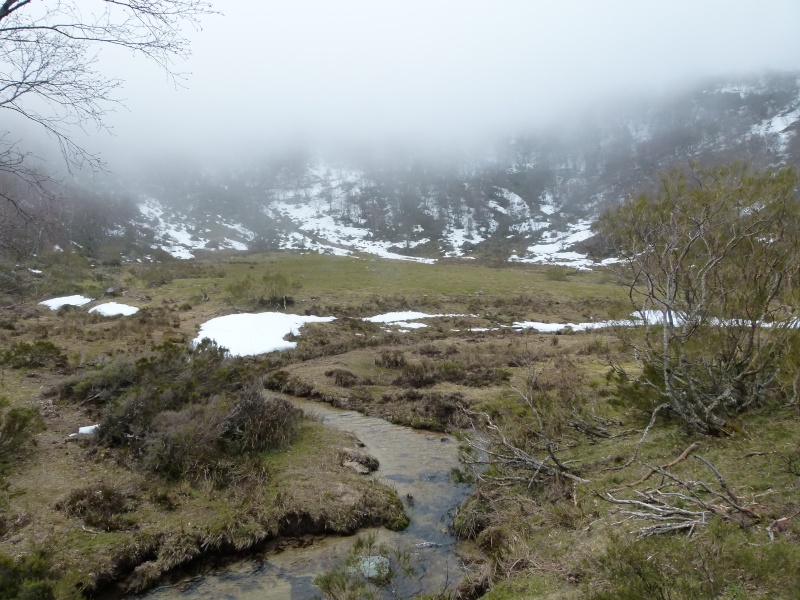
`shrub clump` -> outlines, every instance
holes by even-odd
[[[17,342],[9,349],[0,354],[0,363],[7,364],[15,369],[28,368],[39,368],[44,367],[63,368],[67,366],[67,357],[55,344],[46,340],[37,340],[31,343],[25,342]]]
[[[613,537],[605,553],[599,557],[591,570],[592,575],[585,583],[587,593],[582,596],[594,600],[632,600],[642,598],[739,598],[750,597],[750,590],[758,590],[757,597],[784,599],[797,598],[800,593],[800,552],[796,543],[786,540],[777,540],[771,543],[758,543],[752,534],[736,525],[714,522],[703,537],[655,536],[640,540],[632,540],[619,536]]]
[[[44,423],[38,410],[34,408],[9,407],[9,402],[6,398],[0,397],[0,476],[4,469],[4,464],[8,463],[14,455],[25,451],[34,441],[34,435],[44,428]]]
[[[409,361],[404,364],[401,375],[392,383],[397,386],[418,388],[431,386],[442,381],[449,382],[470,387],[482,387],[502,384],[510,379],[510,372],[504,369],[489,367],[477,364],[470,364],[454,361],[444,361],[438,364],[426,358],[419,361]]]
[[[243,305],[255,308],[262,308],[285,309],[295,303],[293,296],[301,287],[300,281],[280,273],[266,273],[260,278],[255,278],[249,275],[243,278],[232,282],[225,286],[226,300],[233,305]]]
[[[324,373],[328,377],[333,377],[335,385],[347,388],[351,387],[357,384],[358,378],[355,374],[347,370],[338,368],[328,370]]]
[[[14,559],[0,553],[0,599],[54,600],[55,596],[53,589],[51,567],[47,558],[41,551],[34,554]]]
[[[406,364],[406,358],[404,353],[400,350],[383,350],[375,359],[375,365],[379,367],[396,369],[403,368]]]
[[[68,516],[82,519],[87,526],[94,527],[107,531],[114,531],[130,529],[134,523],[129,514],[135,510],[135,505],[132,498],[107,484],[103,483],[72,490],[66,498],[55,505],[56,509],[65,512]]]
[[[193,348],[167,343],[155,348],[151,355],[136,360],[120,358],[80,378],[75,378],[61,385],[59,391],[64,398],[94,403],[103,409],[97,436],[99,443],[128,450],[130,460],[140,468],[171,478],[186,478],[224,484],[248,461],[245,455],[286,447],[294,437],[303,413],[281,398],[265,398],[263,394],[264,382],[252,374],[252,369],[244,359],[230,357],[225,349],[206,339]]]

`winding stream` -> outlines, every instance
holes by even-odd
[[[381,466],[375,475],[396,488],[398,495],[406,500],[406,510],[411,519],[409,527],[400,533],[375,528],[378,543],[410,552],[416,575],[401,592],[404,597],[454,586],[461,578],[463,569],[454,551],[455,539],[448,531],[454,510],[467,496],[471,486],[454,484],[450,478],[451,469],[459,466],[457,442],[449,436],[397,426],[378,418],[367,417],[356,412],[336,409],[321,403],[297,400],[296,404],[310,414],[319,415],[324,423],[355,434],[365,445],[364,450],[378,458]],[[275,551],[268,550],[258,557],[238,562],[222,570],[153,590],[145,598],[156,600],[183,598],[267,599],[271,600],[310,599],[320,594],[312,582],[314,576],[335,566],[348,555],[356,537],[308,537],[297,540],[296,547]]]

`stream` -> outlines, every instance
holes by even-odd
[[[364,450],[380,460],[380,469],[372,475],[394,487],[404,502],[411,522],[403,532],[374,529],[361,531],[375,533],[378,544],[410,552],[415,574],[404,582],[400,590],[402,597],[408,598],[419,593],[431,593],[446,588],[453,589],[463,575],[463,568],[455,553],[455,537],[448,531],[455,510],[471,491],[471,485],[452,483],[450,471],[460,466],[456,439],[443,434],[419,431],[389,423],[383,419],[368,417],[356,412],[336,409],[324,404],[296,399],[295,404],[311,415],[317,415],[326,424],[354,434],[365,444]],[[236,562],[223,569],[155,589],[143,597],[152,600],[166,600],[179,598],[305,600],[321,595],[312,581],[315,576],[340,564],[348,555],[356,537],[306,536],[291,547],[277,551],[268,549],[256,557]]]

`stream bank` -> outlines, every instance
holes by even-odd
[[[469,493],[471,485],[452,483],[451,470],[459,467],[457,442],[450,436],[414,430],[355,412],[336,409],[327,405],[292,398],[296,405],[311,415],[315,415],[325,424],[354,434],[364,445],[364,450],[380,460],[380,468],[372,476],[393,487],[404,501],[406,510],[411,519],[409,526],[400,533],[378,528],[361,532],[374,533],[379,544],[409,552],[415,574],[404,593],[407,598],[415,592],[429,593],[445,588],[453,589],[461,579],[463,568],[455,553],[456,540],[450,530],[453,513]],[[144,597],[153,600],[180,598],[224,598],[281,600],[313,597],[320,592],[312,583],[315,576],[338,565],[349,553],[355,537],[336,537],[302,536],[291,541],[279,540],[270,543],[260,555],[236,562],[222,569],[155,589]]]

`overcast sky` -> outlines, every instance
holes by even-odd
[[[343,137],[358,140],[388,136],[431,139],[569,119],[570,110],[615,96],[670,91],[702,76],[800,68],[800,0],[615,0],[515,0],[217,0],[214,4],[224,15],[204,18],[202,31],[187,31],[193,42],[193,57],[175,67],[190,73],[181,89],[175,89],[161,70],[143,60],[104,51],[102,66],[128,81],[123,91],[128,109],[110,117],[117,138],[97,140],[111,157],[123,150],[151,153],[164,151],[236,154],[241,149],[261,148],[293,138]]]

